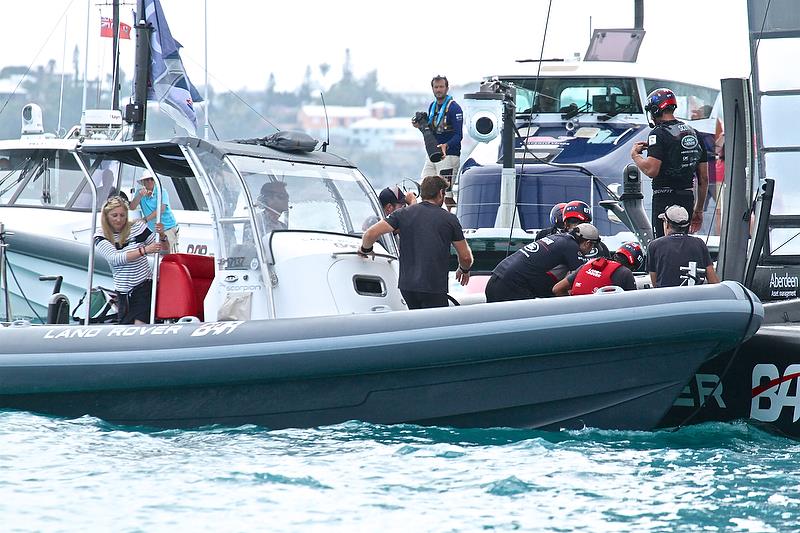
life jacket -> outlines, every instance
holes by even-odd
[[[662,163],[659,173],[653,180],[653,188],[692,189],[695,171],[703,153],[702,140],[696,131],[690,126],[677,120],[659,124],[652,131],[661,130],[666,132],[667,144],[665,159]]]
[[[571,294],[575,295],[592,294],[604,286],[613,285],[611,278],[613,274],[622,264],[600,257],[582,266],[577,272],[573,284]]]
[[[428,114],[429,118],[428,123],[435,132],[440,134],[453,129],[447,120],[447,115],[449,108],[453,101],[453,98],[449,95],[447,95],[442,105],[438,107],[438,113],[437,110],[437,102],[435,99],[430,105]]]

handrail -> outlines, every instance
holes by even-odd
[[[98,212],[97,199],[97,187],[92,179],[84,162],[78,154],[73,151],[72,154],[84,174],[84,178],[88,185],[92,195],[91,206],[91,228],[88,254],[87,275],[86,299],[87,298],[85,325],[89,326],[91,315],[91,299],[95,258],[95,251],[94,240],[97,229],[97,216]]]
[[[369,253],[370,256],[378,257],[387,259],[391,262],[393,260],[397,260],[398,258],[394,256],[389,254],[375,253]],[[342,255],[359,255],[359,251],[350,251],[346,252],[332,252],[331,255],[332,259]]]
[[[160,179],[145,156],[141,148],[137,146],[135,149],[147,169],[152,175],[157,187],[157,200],[155,226],[161,223],[162,205],[162,188]],[[158,277],[161,252],[160,250],[156,253],[153,264],[150,318],[149,323],[155,323],[155,318],[156,305],[158,282]],[[155,231],[155,243],[161,243],[160,233]]]

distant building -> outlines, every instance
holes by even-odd
[[[347,128],[356,122],[368,118],[389,118],[395,115],[395,105],[388,102],[373,102],[367,101],[364,106],[341,106],[303,105],[298,113],[297,121],[300,129],[307,131],[316,131],[325,130],[327,126],[331,129]]]
[[[421,133],[411,125],[410,118],[406,117],[384,119],[372,118],[366,118],[353,123],[349,129],[349,142],[360,147],[367,151],[379,152],[405,150],[421,150],[423,142]]]
[[[24,76],[19,74],[11,74],[0,78],[0,96],[4,101],[13,95],[20,99],[28,93],[21,82]]]

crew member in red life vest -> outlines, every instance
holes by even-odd
[[[612,285],[620,287],[627,291],[636,289],[636,284],[632,271],[640,269],[644,262],[644,256],[641,246],[636,242],[626,242],[613,255],[611,259],[599,257],[585,264],[576,271],[557,283],[553,288],[553,293],[557,296],[591,294],[603,287]]]

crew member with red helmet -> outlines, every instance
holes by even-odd
[[[635,143],[631,152],[632,160],[642,172],[653,179],[652,213],[651,218],[655,236],[660,237],[664,235],[663,225],[657,218],[669,205],[680,205],[692,214],[690,232],[699,231],[703,221],[703,210],[708,188],[708,156],[703,143],[694,129],[674,117],[674,112],[677,107],[677,99],[671,89],[661,88],[653,91],[648,95],[645,110],[648,114],[652,129],[648,137],[648,141]],[[697,195],[694,194],[694,177],[696,173],[697,179]],[[647,148],[647,158],[641,153]]]
[[[557,283],[553,288],[553,293],[557,296],[591,294],[603,287],[612,285],[620,287],[627,291],[636,289],[636,284],[632,271],[640,269],[644,263],[644,256],[641,246],[636,242],[628,242],[619,247],[610,259],[599,257],[586,263],[576,271]]]
[[[496,266],[486,286],[485,294],[488,302],[516,300],[540,297],[553,297],[552,289],[557,280],[550,272],[558,265],[564,264],[568,270],[575,270],[583,264],[582,255],[588,252],[599,239],[599,233],[593,225],[583,222],[566,233],[550,235],[527,245],[506,258]]]

